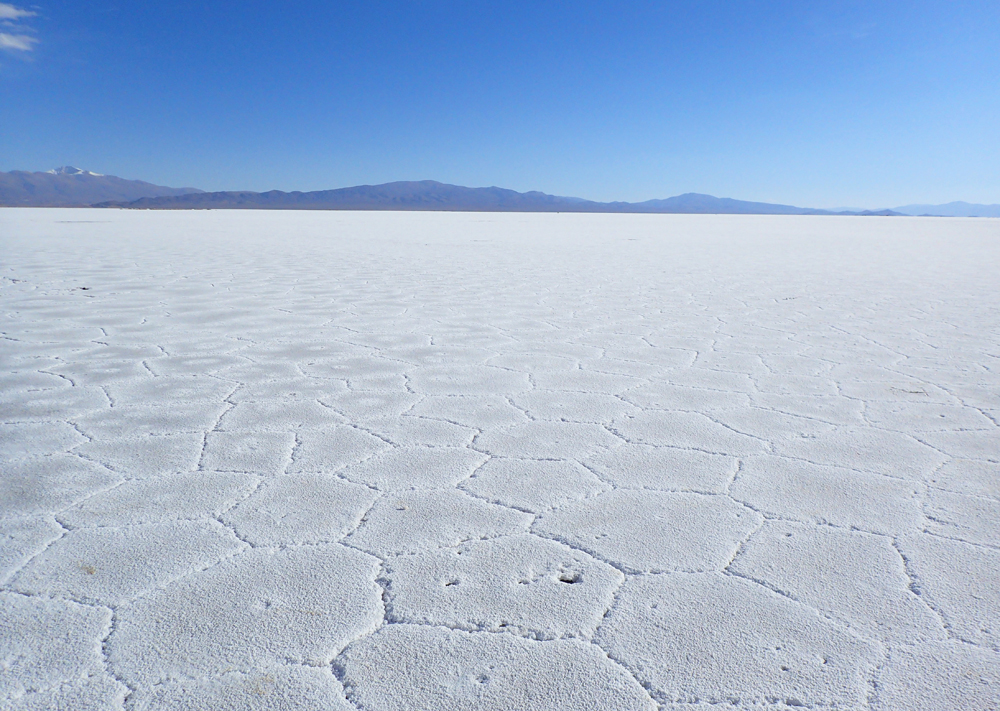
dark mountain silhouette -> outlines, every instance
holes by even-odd
[[[308,192],[285,192],[276,190],[265,192],[240,191],[206,192],[172,196],[146,197],[129,202],[111,201],[94,205],[98,207],[124,207],[138,209],[272,209],[478,211],[656,213],[736,214],[861,214],[855,213],[840,213],[776,204],[749,202],[692,193],[665,199],[637,203],[619,202],[602,203],[571,197],[555,196],[535,191],[523,193],[497,187],[471,188],[432,181],[405,181],[376,185],[365,185],[339,189]],[[895,214],[888,211],[867,214]]]
[[[470,188],[431,181],[407,182],[403,181],[371,186],[367,185],[339,189],[307,192],[286,192],[275,190],[260,193],[249,191],[228,191],[169,197],[143,198],[121,206],[136,208],[241,208],[267,209],[405,210],[470,211],[555,211],[574,208],[584,204],[599,205],[582,200],[553,196],[538,192],[521,193],[503,188]]]
[[[140,198],[178,195],[199,192],[196,188],[170,188],[136,180],[128,180],[113,176],[94,173],[69,166],[65,166],[48,172],[32,172],[22,171],[0,172],[0,206],[88,206],[98,202],[111,201],[130,202]]]

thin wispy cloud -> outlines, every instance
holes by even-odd
[[[28,35],[16,35],[5,33],[0,33],[0,49],[16,51],[31,51],[34,45],[39,41]]]
[[[0,3],[0,20],[11,21],[15,21],[22,18],[36,16],[36,12],[16,7],[16,6],[6,3]]]
[[[7,31],[0,31],[0,50],[23,53],[32,51],[38,40],[31,33],[33,29],[22,23],[24,19],[36,16],[36,12],[7,3],[0,3],[0,28]]]

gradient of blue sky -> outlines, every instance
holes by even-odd
[[[318,189],[425,177],[465,185],[494,185],[605,200],[640,200],[691,191],[804,205],[877,207],[914,202],[1000,202],[1000,9],[998,0],[757,2],[732,0],[672,2],[412,2],[102,1],[38,0],[11,4],[38,14],[0,21],[0,34],[32,38],[28,48],[0,48],[0,170],[42,170],[64,164],[170,185],[220,189]]]

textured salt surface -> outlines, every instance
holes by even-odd
[[[101,212],[7,208],[0,215],[0,707],[15,709],[393,710],[828,708],[880,710],[1000,709],[1000,281],[1000,222],[995,220],[701,216],[222,212]]]

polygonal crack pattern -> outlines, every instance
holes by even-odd
[[[0,707],[15,709],[435,709],[687,709],[712,708],[989,709],[1000,696],[1000,604],[994,579],[1000,566],[1000,380],[997,264],[1000,244],[994,222],[865,218],[564,215],[352,213],[101,213],[103,223],[69,210],[3,210],[5,275],[0,281]]]

